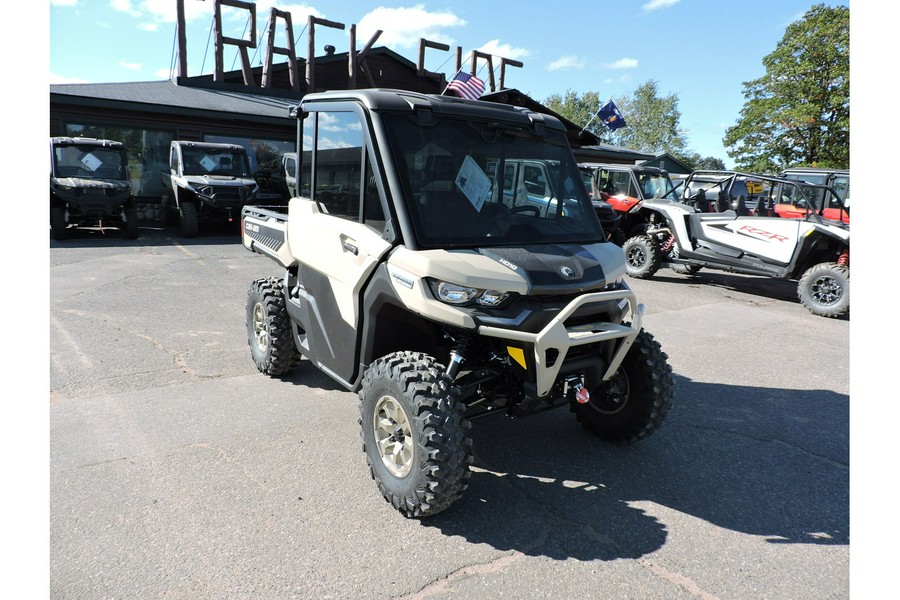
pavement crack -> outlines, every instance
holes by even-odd
[[[396,600],[423,600],[432,596],[449,593],[454,582],[460,581],[473,576],[495,574],[503,571],[526,556],[521,552],[517,551],[496,558],[488,562],[464,566],[426,585],[418,591],[411,594],[393,598]]]
[[[640,558],[637,562],[656,576],[681,588],[693,596],[702,600],[719,600],[719,597],[704,590],[694,581],[689,577],[681,573],[670,571],[670,570],[647,558]]]
[[[209,443],[191,443],[184,448],[198,448],[211,451],[217,454],[229,464],[236,466],[241,470],[245,477],[263,489],[266,493],[270,493],[274,489],[266,485],[258,478],[242,463],[225,451]]]
[[[783,440],[778,438],[770,438],[755,436],[743,432],[713,427],[705,427],[692,424],[691,428],[723,434],[733,435],[763,443],[767,443],[777,445],[792,450],[829,465],[842,470],[849,470],[849,465],[806,449],[798,445]]]

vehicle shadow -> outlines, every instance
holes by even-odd
[[[772,299],[791,302],[796,304],[800,304],[797,292],[797,281],[748,275],[736,274],[720,271],[702,270],[692,275],[685,275],[677,274],[667,269],[661,269],[652,279],[679,284],[713,286],[741,293],[760,296]]]
[[[642,557],[664,546],[668,535],[667,518],[677,511],[679,524],[685,515],[737,532],[767,538],[768,543],[849,544],[849,400],[847,396],[820,390],[789,390],[700,383],[679,376],[676,403],[668,420],[654,436],[634,446],[617,447],[593,438],[565,408],[518,420],[496,417],[475,422],[472,429],[476,458],[468,491],[450,510],[422,521],[423,526],[438,528],[447,535],[460,536],[472,542],[554,559],[605,560]]]
[[[180,235],[177,227],[158,224],[153,225],[143,224],[139,229],[139,237],[135,239],[127,239],[122,231],[115,228],[71,228],[67,230],[67,237],[63,240],[55,240],[49,237],[49,248],[76,247],[80,248],[103,247],[144,247],[205,245],[242,244],[239,219],[232,223],[212,224],[201,228],[197,236],[192,238],[186,238]]]

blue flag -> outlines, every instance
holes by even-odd
[[[610,131],[612,131],[626,126],[627,124],[624,118],[615,103],[610,99],[607,103],[602,106],[597,113],[597,116]]]

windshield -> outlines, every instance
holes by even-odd
[[[54,177],[61,178],[75,177],[85,179],[126,180],[128,176],[127,169],[127,154],[123,148],[116,148],[104,147],[91,144],[72,144],[54,146]]]
[[[638,172],[637,177],[645,199],[655,199],[664,198],[675,199],[674,193],[674,187],[667,175],[660,174],[642,173]]]
[[[407,115],[388,115],[383,117],[418,243],[425,248],[472,247],[550,243],[594,243],[605,239],[568,145],[562,133],[548,130],[545,136],[539,137],[521,129],[513,129],[494,122],[439,118],[433,125],[421,126]]]
[[[182,147],[183,175],[212,175],[251,178],[248,157],[243,151],[227,148],[210,148]]]

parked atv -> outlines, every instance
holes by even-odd
[[[850,309],[849,224],[825,219],[818,212],[809,209],[803,218],[792,219],[773,216],[757,216],[741,215],[730,209],[723,212],[708,213],[682,202],[645,202],[640,210],[647,218],[648,226],[645,231],[628,239],[624,245],[628,275],[637,278],[651,278],[663,265],[683,274],[692,274],[705,267],[724,271],[785,279],[798,280],[798,295],[802,304],[813,314],[828,317],[841,317],[848,314]],[[777,194],[802,194],[797,182],[758,175],[753,175],[757,179],[765,180]],[[696,205],[702,202],[702,190],[690,200]]]
[[[613,229],[609,240],[620,246],[629,238],[646,229],[646,215],[640,211],[642,203],[647,200],[661,199],[676,200],[676,189],[665,170],[655,167],[639,165],[584,163],[579,165],[592,200],[608,203],[618,217],[615,229]]]
[[[128,157],[124,144],[117,141],[78,137],[52,137],[50,141],[50,227],[52,237],[57,240],[66,239],[69,228],[88,227],[120,229],[128,239],[136,239],[139,233],[137,211],[128,175]]]
[[[303,146],[294,176],[302,185],[286,209],[249,205],[242,210],[243,243],[248,249],[270,257],[283,269],[283,276],[258,279],[249,288],[246,305],[247,333],[251,356],[261,373],[280,377],[304,359],[358,395],[360,432],[371,475],[385,500],[407,517],[424,517],[448,509],[467,488],[473,456],[469,421],[494,415],[520,417],[567,405],[591,433],[614,444],[643,440],[661,426],[673,402],[675,380],[659,343],[641,327],[643,308],[627,285],[623,250],[607,241],[582,182],[561,121],[523,108],[394,90],[350,90],[307,94],[294,112]],[[528,170],[531,189],[516,194],[517,172]]]

